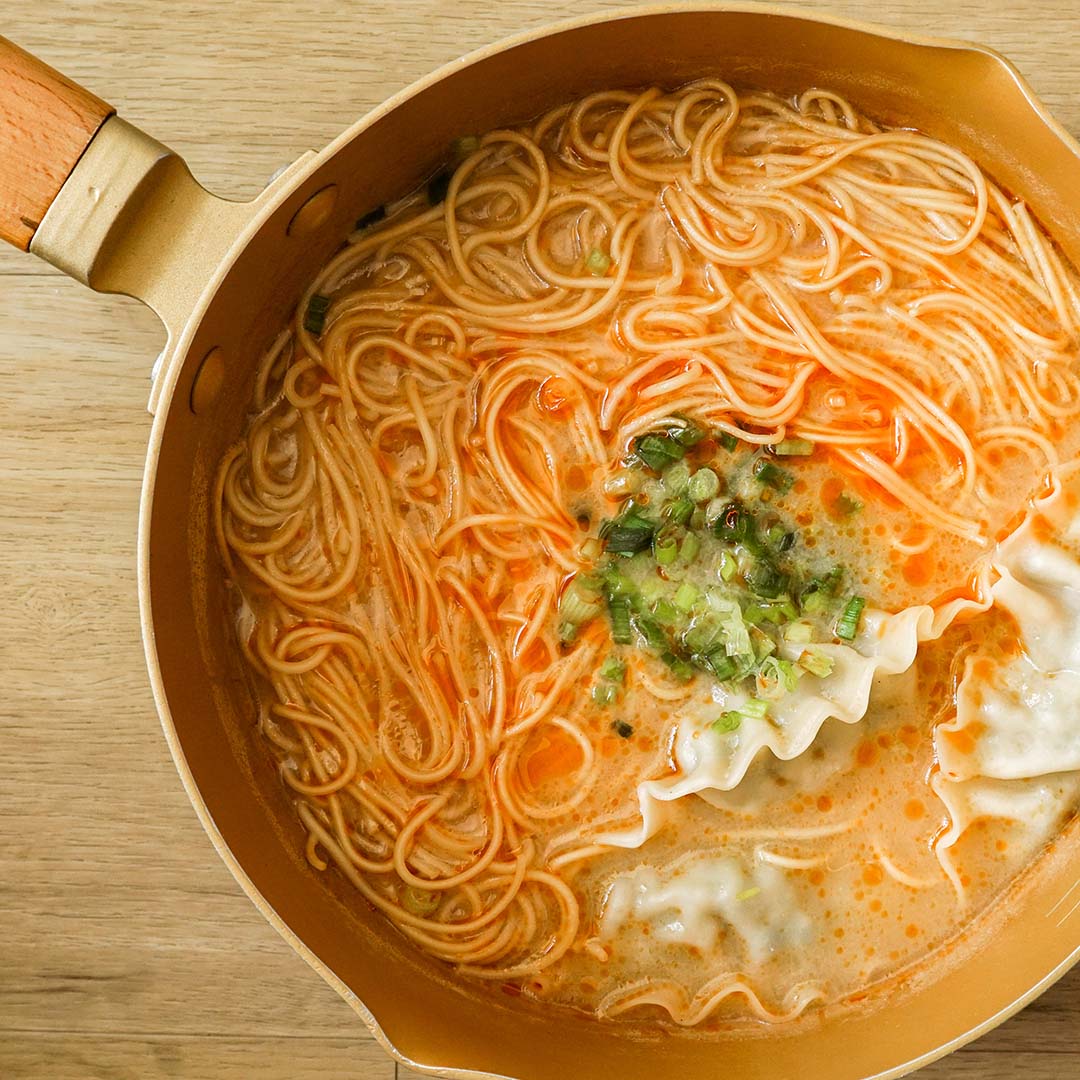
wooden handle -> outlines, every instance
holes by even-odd
[[[101,124],[115,111],[110,106],[4,38],[0,36],[0,238],[26,251],[42,218]]]

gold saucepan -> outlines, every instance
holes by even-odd
[[[300,830],[267,756],[252,740],[251,703],[239,674],[208,518],[208,490],[217,460],[240,430],[258,357],[358,217],[431,175],[456,135],[520,123],[567,99],[609,86],[677,85],[707,74],[785,94],[817,85],[834,89],[882,123],[914,126],[970,152],[1005,187],[1025,198],[1074,261],[1080,260],[1080,147],[1051,119],[1010,63],[985,48],[897,35],[859,24],[771,7],[672,5],[584,19],[512,39],[447,66],[387,101],[318,154],[303,156],[251,203],[226,202],[201,189],[177,154],[120,119],[104,103],[0,38],[0,235],[98,290],[131,294],[156,310],[169,331],[150,402],[154,418],[142,495],[138,571],[144,640],[154,695],[177,767],[201,821],[227,865],[269,921],[353,1006],[383,1044],[403,1062],[460,1076],[488,1073],[537,1080],[590,1076],[650,1080],[654,1077],[835,1080],[896,1076],[962,1045],[1013,1013],[1065,972],[1080,954],[1080,830],[1074,829],[966,933],[966,941],[927,972],[853,1007],[825,1010],[786,1030],[703,1038],[651,1034],[541,1009],[522,1000],[479,998],[448,980],[442,968],[413,951],[384,921],[303,861]]]

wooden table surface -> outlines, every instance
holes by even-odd
[[[350,1009],[266,925],[218,860],[187,801],[162,740],[145,674],[137,615],[135,567],[137,505],[149,417],[145,410],[150,366],[164,339],[155,317],[130,299],[96,296],[29,256],[0,250],[0,852],[0,1077],[68,1078],[249,1077],[271,1080],[336,1077],[391,1080],[396,1070]],[[518,29],[620,3],[593,0],[506,0],[496,3],[383,0],[362,4],[331,0],[3,0],[0,30],[119,107],[125,117],[180,151],[206,185],[227,196],[251,196],[280,165],[323,143],[391,92],[453,57]],[[1013,58],[1066,127],[1080,135],[1080,2],[1076,0],[950,0],[855,0],[827,5],[837,13],[988,43]],[[1059,1080],[1080,1076],[1080,967],[1022,1014],[922,1075],[930,1078]]]

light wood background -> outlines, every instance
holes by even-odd
[[[150,365],[164,340],[153,316],[132,301],[93,295],[27,255],[4,249],[0,261],[0,1078],[257,1078],[264,1080],[403,1077],[350,1010],[266,925],[219,862],[186,800],[161,737],[144,671],[137,616],[135,573],[136,515],[149,418],[145,411]],[[609,0],[396,1],[304,0],[2,0],[0,31],[116,105],[125,117],[180,151],[206,185],[232,197],[253,194],[279,166],[324,143],[369,107],[437,65],[510,32],[588,10],[625,6]],[[978,39],[1010,55],[1067,127],[1080,135],[1080,0],[876,0],[837,1],[829,10],[926,32]],[[1059,1080],[1080,1076],[1080,967],[1022,1014],[977,1043],[922,1073],[929,1080]]]

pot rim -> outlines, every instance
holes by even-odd
[[[908,32],[877,23],[809,10],[787,4],[692,0],[620,8],[544,24],[475,49],[444,64],[401,89],[364,114],[316,154],[307,153],[288,170],[288,182],[258,209],[214,273],[210,276],[181,333],[169,343],[152,392],[154,418],[149,437],[140,499],[137,569],[140,621],[149,680],[162,730],[182,784],[202,826],[222,861],[263,917],[300,956],[353,1008],[373,1037],[395,1062],[419,1073],[436,1074],[457,1080],[515,1080],[509,1076],[476,1070],[443,1067],[412,1061],[394,1045],[363,1001],[291,929],[253,883],[214,822],[188,764],[172,717],[156,647],[150,585],[150,540],[158,461],[180,373],[200,323],[233,263],[278,205],[351,141],[406,102],[460,70],[530,42],[580,28],[655,16],[710,13],[772,16],[859,32],[900,43],[986,56],[1006,74],[1035,116],[1080,159],[1080,144],[1054,117],[1016,66],[996,49],[968,40]],[[1042,978],[1004,1008],[953,1039],[916,1058],[864,1078],[868,1080],[894,1080],[942,1058],[985,1034],[1023,1009],[1069,971],[1080,959],[1080,946]]]

